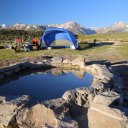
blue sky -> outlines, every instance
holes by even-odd
[[[128,22],[128,0],[0,0],[0,24],[3,24],[12,25],[16,23],[34,24],[41,25],[47,24],[62,23],[69,21],[75,21],[86,27],[103,27],[108,26],[115,22],[121,21],[126,22]]]

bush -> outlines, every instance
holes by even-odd
[[[33,37],[34,39],[36,37],[37,38],[41,38],[41,37],[43,33],[42,31],[32,31],[18,30],[0,30],[0,39],[1,43],[10,43],[14,42],[14,39],[17,38],[21,38],[25,41],[31,41]]]

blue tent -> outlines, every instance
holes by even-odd
[[[46,42],[45,43],[48,48],[52,42],[56,40],[68,40],[73,46],[74,44],[75,49],[79,48],[78,47],[78,44],[76,39],[73,34],[69,31],[65,29],[59,28],[49,28],[45,30],[41,39],[40,45],[42,46],[42,42]]]

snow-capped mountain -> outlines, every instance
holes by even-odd
[[[77,35],[79,34],[80,35],[85,35],[85,34],[89,35],[98,33],[99,34],[113,33],[128,32],[128,23],[120,22],[115,23],[108,27],[100,28],[98,29],[94,27],[88,28],[84,28],[86,27],[82,26],[79,24],[73,21],[68,21],[70,22],[67,22],[63,24],[59,24],[45,25],[33,25],[21,24],[17,23],[11,26],[8,26],[4,24],[0,25],[0,29],[4,29],[17,30],[32,30],[36,31],[39,30],[44,31],[46,28],[55,27],[67,29]]]
[[[68,21],[70,22],[67,22],[63,24],[58,24],[48,25],[48,27],[55,27],[67,29],[77,35],[80,34],[84,35],[85,34],[93,34],[97,33],[93,30],[89,28],[86,28],[77,23],[73,21]]]
[[[7,29],[9,27],[7,26],[8,25],[2,24],[0,25],[0,29]]]
[[[111,33],[115,33],[128,32],[128,23],[120,22],[116,22],[118,23],[115,23],[108,27],[97,29],[96,30],[97,33],[100,34]]]
[[[96,33],[95,30],[94,30],[90,28],[86,28],[75,22],[71,21],[70,21],[68,22],[67,22],[63,24],[59,24],[45,25],[40,25],[42,26],[37,25],[33,25],[21,24],[17,23],[12,26],[8,26],[7,29],[14,30],[43,30],[43,32],[46,28],[55,27],[67,29],[77,35],[78,34],[83,34],[81,35],[88,34],[94,34]],[[4,27],[0,27],[0,29],[5,29]]]
[[[21,24],[17,23],[12,26],[10,26],[10,29],[17,30],[27,30],[25,31],[30,30],[44,30],[42,26],[37,25],[33,25]]]

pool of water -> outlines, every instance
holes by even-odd
[[[54,69],[54,70],[46,72],[39,72],[33,73],[26,75],[21,76],[17,79],[9,82],[0,86],[0,95],[2,96],[11,95],[15,96],[22,95],[30,95],[30,96],[33,102],[34,101],[39,102],[52,99],[59,98],[63,95],[65,91],[73,89],[80,87],[86,87],[91,85],[93,78],[94,77],[90,74],[83,71],[66,71],[58,70]]]

